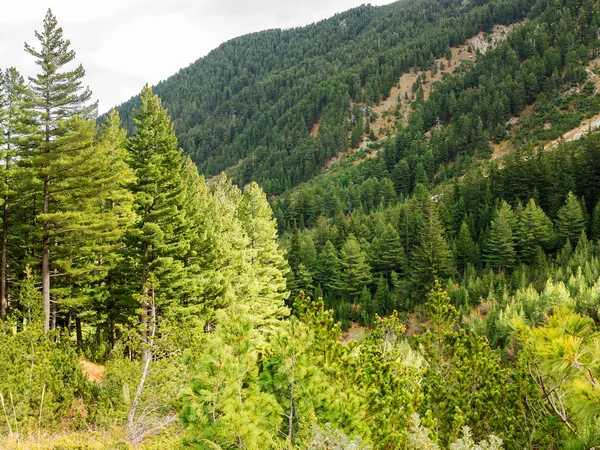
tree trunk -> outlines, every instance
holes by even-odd
[[[127,427],[131,432],[140,398],[142,394],[152,358],[151,346],[153,345],[153,341],[156,331],[156,315],[155,296],[154,287],[152,287],[151,292],[150,312],[151,324],[151,329],[149,333],[149,339],[147,344],[145,364],[141,379],[129,412],[127,423]],[[148,291],[147,287],[145,291]]]
[[[46,220],[43,225],[42,248],[42,265],[41,269],[42,285],[42,292],[44,311],[44,328],[47,333],[50,329],[50,317],[51,313],[50,302],[50,263],[49,234],[49,224]],[[49,196],[48,187],[49,181],[47,178],[44,183],[43,206],[42,213],[48,213],[49,207]]]
[[[111,349],[114,349],[117,339],[115,321],[113,317],[112,316],[109,320],[109,327],[110,341]]]
[[[76,328],[76,334],[77,346],[80,350],[83,346],[82,329],[81,324],[81,320],[80,318],[77,314],[75,318]]]
[[[8,262],[7,261],[8,229],[8,220],[9,200],[8,193],[4,195],[3,218],[3,224],[0,269],[0,320],[5,321],[7,316],[8,306],[7,281],[7,275],[6,271]],[[10,133],[6,136],[7,144],[5,162],[5,168],[7,175],[10,168],[10,154],[11,148],[10,143],[12,139]],[[5,181],[7,191],[9,187],[9,178],[6,174]]]
[[[50,330],[52,331],[56,330],[57,309],[57,302],[55,297],[51,296],[50,301],[50,312],[51,310],[50,318]]]
[[[7,257],[8,225],[8,210],[9,204],[8,195],[4,195],[3,220],[2,243],[1,251],[0,272],[0,320],[4,321],[6,318],[8,307],[7,285],[6,280]],[[8,186],[8,178],[5,179]]]
[[[66,323],[67,333],[69,337],[71,336],[72,322],[72,318],[73,314],[71,310],[68,310],[67,314]]]
[[[148,292],[147,284],[148,278],[148,255],[149,249],[147,243],[144,243],[143,248],[143,258],[144,258],[142,270],[142,289],[141,294],[142,298],[141,307],[141,357],[142,361],[146,361],[148,358],[148,304],[147,300]]]

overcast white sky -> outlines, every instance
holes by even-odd
[[[15,67],[25,75],[34,75],[37,70],[34,59],[23,51],[24,41],[39,49],[33,30],[42,30],[42,24],[47,8],[51,8],[64,32],[64,37],[71,40],[72,47],[77,53],[76,61],[82,63],[86,71],[85,83],[89,85],[100,104],[100,112],[104,112],[138,93],[146,82],[153,85],[192,63],[222,43],[236,36],[271,28],[287,28],[305,25],[331,16],[369,1],[365,0],[299,0],[292,2],[277,0],[106,0],[101,2],[77,0],[20,0],[3,2],[0,18],[0,68]],[[389,4],[393,0],[369,0],[373,5]]]

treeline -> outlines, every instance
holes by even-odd
[[[361,185],[348,184],[348,203],[337,202],[338,190],[333,185],[322,202],[314,196],[310,199],[322,208],[334,204],[333,217],[329,219],[317,208],[311,211],[316,217],[307,230],[296,226],[284,235],[291,269],[290,285],[293,289],[324,297],[347,327],[351,319],[370,325],[377,314],[386,315],[397,309],[409,310],[420,303],[435,279],[452,279],[461,285],[473,283],[479,286],[467,294],[462,285],[453,299],[468,308],[493,291],[513,290],[524,283],[535,282],[539,289],[552,275],[557,255],[569,253],[581,239],[596,240],[600,237],[600,213],[598,177],[598,134],[591,134],[580,141],[562,144],[550,152],[517,151],[502,159],[502,169],[497,161],[490,163],[485,172],[479,167],[471,168],[463,179],[445,183],[433,191],[418,183],[410,197],[396,196],[392,189],[383,190],[386,183],[371,177]],[[357,205],[346,215],[341,205]],[[291,199],[284,197],[277,201],[278,207]],[[278,208],[280,220],[285,223],[285,216]],[[350,305],[361,305],[359,310]]]
[[[523,19],[533,4],[525,1],[458,2],[424,2],[398,2],[382,8],[363,6],[310,26],[291,30],[272,30],[234,39],[157,86],[155,90],[174,117],[176,131],[184,150],[199,167],[201,173],[211,176],[227,169],[236,184],[241,186],[251,181],[258,181],[267,194],[278,194],[315,176],[329,159],[348,147],[352,115],[351,103],[376,104],[387,97],[401,75],[416,67],[430,68],[436,58],[480,31],[489,31],[494,24],[509,24]],[[131,126],[131,110],[140,100],[135,98],[118,108],[121,115]],[[319,123],[318,135],[314,139],[309,133]]]

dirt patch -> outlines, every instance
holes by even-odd
[[[451,48],[451,57],[449,61],[445,56],[434,60],[438,68],[435,74],[430,70],[414,72],[414,70],[402,75],[398,81],[397,85],[392,88],[388,97],[378,105],[373,107],[373,111],[378,114],[378,118],[371,124],[371,128],[378,137],[389,134],[397,126],[396,119],[397,114],[406,121],[411,111],[410,102],[414,98],[413,87],[418,78],[422,79],[422,85],[424,100],[428,99],[435,82],[441,80],[445,74],[451,74],[463,63],[472,63],[476,60],[478,50],[482,55],[505,39],[511,30],[521,24],[514,24],[510,26],[500,25],[495,25],[490,33],[481,33],[467,40],[463,45]],[[425,78],[423,81],[423,73],[425,73]]]
[[[80,364],[82,368],[82,372],[87,376],[90,381],[98,383],[102,382],[104,379],[105,366],[99,365],[85,360],[81,360]]]
[[[588,133],[592,131],[600,128],[600,113],[591,118],[583,120],[579,126],[565,133],[562,137],[543,146],[543,150],[550,150],[555,148],[562,142],[566,142],[578,140]]]
[[[445,56],[435,60],[438,69],[434,75],[433,70],[419,71],[412,70],[401,75],[396,85],[392,87],[389,96],[377,105],[372,106],[371,110],[377,114],[377,118],[370,124],[370,128],[378,141],[394,135],[401,122],[406,123],[412,110],[411,103],[416,94],[413,90],[413,86],[419,77],[422,81],[421,86],[424,98],[428,99],[435,82],[442,80],[443,76],[448,76],[464,63],[470,64],[474,63],[478,55],[484,53],[506,39],[510,31],[524,22],[509,25],[495,25],[490,33],[481,33],[467,40],[463,45],[451,48],[451,57],[449,61]],[[361,144],[358,149],[350,148],[334,157],[325,163],[325,170],[331,169],[335,165],[348,158],[365,147],[370,142],[365,135]],[[374,150],[364,157],[366,158],[357,159],[355,163],[359,163],[365,159],[377,156],[380,150]],[[319,121],[313,128],[311,135],[318,133]],[[361,104],[363,112],[366,108],[366,104]],[[350,108],[354,106],[353,101]]]
[[[320,120],[314,124],[314,125],[310,133],[313,138],[316,138],[318,135],[319,130],[320,126]]]
[[[503,157],[507,152],[509,141],[505,140],[499,143],[491,143],[491,145],[493,149],[492,159],[497,159]]]
[[[419,321],[415,312],[410,312],[408,316],[406,323],[406,335],[413,336],[422,333],[422,325]]]
[[[339,341],[343,343],[347,343],[349,342],[358,340],[364,334],[364,330],[359,324],[355,322],[351,322],[351,325],[349,329],[341,334]]]
[[[222,174],[228,175],[229,171],[239,168],[244,162],[247,158],[242,158],[233,166],[231,166],[227,168],[223,171],[213,176],[206,180],[207,185],[210,186],[214,185],[214,184],[219,178]]]

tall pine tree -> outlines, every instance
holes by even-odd
[[[41,228],[41,263],[42,293],[44,305],[44,323],[46,331],[50,329],[51,301],[50,285],[52,248],[55,244],[52,239],[52,225],[48,219],[52,211],[52,204],[56,202],[54,195],[59,191],[51,186],[71,177],[64,170],[59,173],[53,165],[72,158],[70,153],[74,152],[73,145],[63,139],[72,128],[74,122],[69,121],[77,115],[82,119],[92,119],[96,116],[97,103],[90,104],[91,90],[82,88],[82,82],[85,72],[81,65],[73,70],[66,70],[65,66],[74,60],[75,52],[70,49],[70,41],[63,38],[62,28],[58,27],[56,18],[49,9],[45,17],[42,32],[34,32],[40,44],[39,50],[26,43],[25,51],[36,58],[36,63],[42,71],[35,77],[31,78],[31,100],[37,113],[41,137],[33,149],[29,162],[35,177],[40,180]]]

